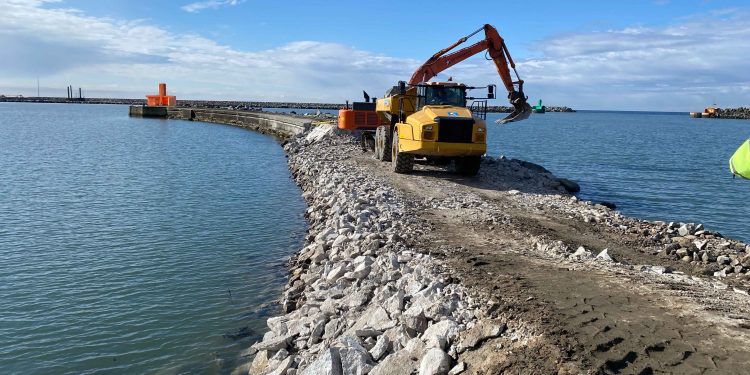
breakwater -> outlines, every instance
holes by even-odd
[[[518,372],[549,373],[575,373],[616,368],[639,373],[669,360],[670,366],[658,369],[679,371],[700,367],[708,357],[724,372],[750,365],[743,343],[746,333],[733,329],[739,324],[750,324],[750,257],[746,243],[730,239],[699,224],[639,220],[619,214],[610,203],[596,204],[567,195],[579,188],[574,182],[558,178],[539,165],[514,159],[485,157],[478,177],[463,181],[419,164],[412,175],[392,174],[387,163],[379,163],[361,151],[354,138],[329,126],[316,126],[295,136],[285,136],[289,167],[308,205],[307,216],[309,227],[304,246],[289,262],[290,277],[279,303],[282,315],[269,319],[264,337],[241,354],[246,363],[236,370],[253,374],[310,374],[325,373],[398,374],[405,373],[438,374]],[[621,350],[639,352],[643,347],[659,346],[659,352],[615,359],[602,346],[615,345]],[[236,117],[249,111],[221,111],[203,120],[238,125]],[[685,359],[683,348],[667,332],[674,332],[696,352]],[[174,109],[172,118],[196,119],[191,109]],[[581,325],[581,315],[593,311],[603,313],[594,320]],[[702,345],[706,334],[720,345]],[[660,331],[645,323],[656,317]],[[687,311],[713,311],[710,315],[692,314]],[[727,352],[732,353],[725,362],[715,362]]]
[[[494,113],[509,113],[513,112],[514,108],[509,106],[488,106],[487,111]],[[570,113],[577,111],[569,107],[563,106],[545,106],[545,112],[565,112]]]
[[[439,374],[517,372],[550,373],[580,373],[590,369],[626,368],[637,373],[667,358],[677,358],[669,365],[678,369],[701,368],[701,358],[718,358],[724,349],[734,353],[720,368],[728,370],[747,362],[737,337],[722,335],[713,318],[681,316],[692,308],[732,311],[730,319],[750,319],[747,307],[747,244],[727,239],[696,224],[651,222],[626,217],[604,205],[579,200],[566,192],[575,189],[540,166],[518,160],[484,158],[479,178],[457,183],[424,167],[411,176],[393,175],[386,165],[361,154],[354,138],[322,125],[285,143],[289,166],[307,201],[309,227],[304,248],[289,261],[290,277],[280,303],[283,315],[268,319],[268,333],[244,353],[252,361],[240,369],[255,374],[409,374]],[[647,316],[659,317],[655,325],[682,335],[680,342],[695,346],[697,357],[678,357],[685,352],[679,344],[664,343],[665,333],[643,324]],[[659,345],[658,354],[612,359],[601,345],[616,345],[626,350]],[[726,344],[719,349],[702,345],[702,336],[691,337],[690,332],[703,332]],[[589,310],[604,313],[591,321],[583,319]],[[638,290],[616,286],[620,283],[639,286]],[[588,338],[586,332],[601,332]],[[583,296],[581,302],[570,293]],[[680,317],[673,317],[676,305]]]
[[[289,166],[308,204],[307,217],[310,225],[305,246],[290,262],[291,275],[280,305],[285,314],[268,320],[269,332],[245,353],[255,357],[247,369],[252,374],[280,373],[315,374],[407,374],[411,373],[432,374],[459,373],[467,364],[455,360],[459,354],[474,348],[485,340],[500,336],[506,329],[505,322],[493,315],[463,287],[445,273],[429,254],[415,247],[419,233],[428,229],[425,223],[405,215],[406,202],[397,191],[355,165],[336,162],[347,154],[359,152],[352,138],[335,136],[331,126],[321,126],[303,137],[294,138],[284,147],[289,155]]]
[[[284,137],[289,167],[307,202],[308,230],[303,248],[289,261],[290,276],[279,304],[281,315],[267,319],[268,332],[241,355],[248,362],[236,370],[253,374],[397,374],[522,373],[568,373],[622,371],[646,374],[650,371],[683,372],[710,364],[725,374],[750,365],[745,342],[750,335],[736,327],[750,323],[750,260],[747,244],[727,238],[698,224],[649,221],[630,218],[612,210],[613,204],[581,201],[567,192],[577,190],[576,183],[555,177],[541,166],[513,159],[485,157],[477,178],[454,178],[429,166],[418,165],[413,175],[399,175],[360,151],[355,138],[326,125]],[[194,119],[244,126],[238,118],[249,111],[208,111],[200,117],[194,108],[170,110],[169,118]],[[691,345],[691,356],[685,356],[684,345]],[[706,335],[711,337],[711,345],[704,345]]]
[[[740,107],[738,108],[732,108],[718,109],[716,113],[716,118],[737,119],[750,119],[750,108],[744,107]]]
[[[249,111],[243,111],[197,108],[179,108],[131,106],[129,110],[129,116],[152,117],[158,117],[183,120],[211,122],[236,126],[283,138],[290,137],[302,133],[308,129],[311,123],[310,119],[273,113]]]

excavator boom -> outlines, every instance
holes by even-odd
[[[478,53],[486,50],[493,61],[507,91],[509,100],[515,110],[503,119],[496,122],[504,123],[523,120],[529,117],[532,111],[523,92],[523,85],[524,81],[519,78],[515,65],[504,41],[493,26],[486,23],[483,27],[460,39],[450,46],[436,53],[414,72],[409,82],[410,86],[423,82],[427,82],[441,72],[457,64]],[[482,30],[485,32],[485,38],[477,43],[454,52],[449,52]],[[511,78],[510,69],[514,71],[516,77],[515,81]]]

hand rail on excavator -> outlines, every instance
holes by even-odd
[[[529,117],[532,111],[523,90],[524,81],[520,79],[513,60],[502,37],[493,26],[487,24],[461,39],[448,47],[441,50],[435,54],[416,70],[408,83],[412,86],[422,82],[426,82],[441,72],[457,64],[478,53],[486,50],[495,64],[497,70],[508,92],[508,98],[515,110],[497,123],[504,123],[523,120]],[[448,54],[453,49],[478,33],[483,30],[486,38],[472,45]],[[517,80],[512,79],[508,65],[513,69]]]

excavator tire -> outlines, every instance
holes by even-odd
[[[399,173],[403,174],[411,172],[413,170],[413,166],[414,158],[412,154],[402,153],[398,151],[398,133],[394,131],[393,136],[393,140],[391,156],[391,161],[392,169],[395,173]]]
[[[391,135],[388,126],[380,126],[376,129],[375,142],[375,159],[382,161],[391,161],[391,148],[392,144]]]
[[[459,174],[465,176],[475,176],[478,172],[480,168],[481,162],[481,156],[469,156],[467,157],[461,157],[455,159],[455,171]]]

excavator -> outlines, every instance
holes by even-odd
[[[447,164],[454,161],[456,173],[472,177],[478,173],[482,156],[486,151],[486,123],[487,99],[495,99],[495,86],[471,87],[455,82],[428,82],[440,73],[472,56],[484,51],[494,63],[508,93],[508,99],[515,110],[498,123],[505,123],[524,120],[531,114],[532,110],[523,91],[523,83],[503,39],[492,25],[487,24],[435,54],[416,70],[408,82],[401,81],[387,92],[383,98],[377,98],[375,109],[382,122],[375,129],[373,149],[378,160],[391,162],[392,170],[397,173],[410,173],[416,158],[437,164]],[[451,53],[448,53],[481,31],[485,34],[485,38],[474,44]],[[487,88],[487,97],[481,98],[467,97],[467,90]],[[473,100],[471,106],[467,109],[467,100]],[[512,79],[510,69],[515,73],[516,80]]]

